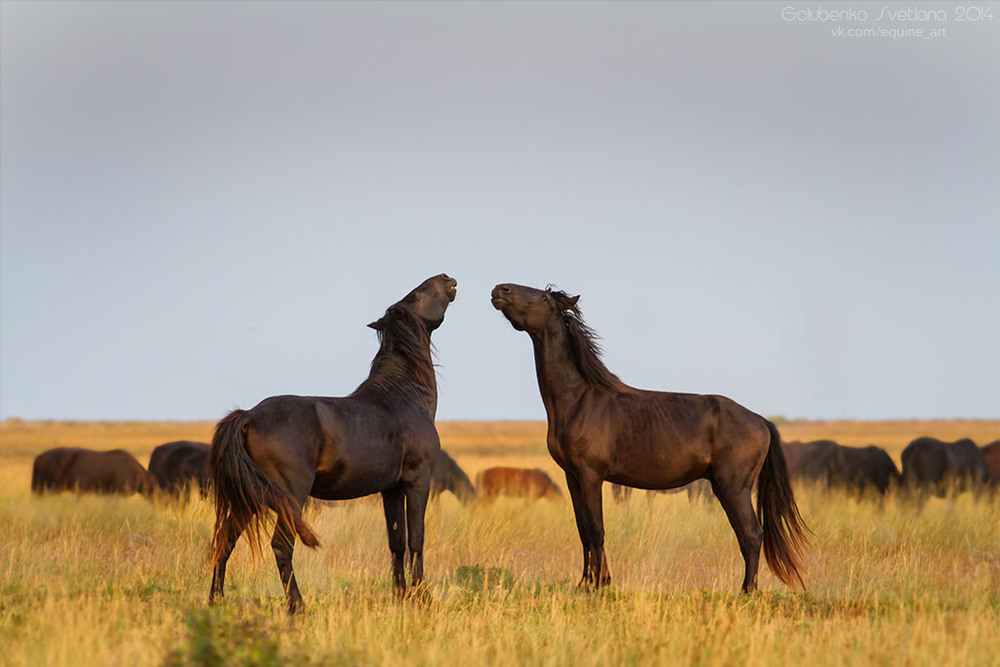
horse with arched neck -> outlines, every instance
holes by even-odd
[[[761,547],[772,572],[786,584],[803,583],[799,571],[806,529],[794,500],[776,427],[772,423],[724,396],[639,390],[624,383],[604,365],[595,332],[584,322],[577,297],[551,289],[542,290],[513,284],[498,284],[491,293],[492,303],[516,330],[526,332],[532,341],[539,389],[548,419],[547,445],[552,458],[564,470],[583,550],[582,586],[604,586],[610,582],[605,551],[602,487],[604,481],[647,489],[677,488],[698,479],[709,479],[735,533],[745,564],[742,591],[756,590]],[[755,512],[750,494],[757,483],[758,503]]]

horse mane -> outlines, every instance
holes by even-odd
[[[378,322],[377,332],[380,348],[372,362],[369,376],[351,395],[368,395],[384,401],[394,395],[402,394],[434,406],[436,402],[436,383],[435,370],[431,354],[430,333],[421,319],[408,308],[397,304],[390,307]]]
[[[569,296],[566,292],[555,290],[550,286],[545,290],[555,302],[564,323],[573,357],[581,374],[587,383],[593,387],[619,391],[628,390],[628,386],[606,367],[601,357],[602,353],[597,333],[585,323],[576,298]]]

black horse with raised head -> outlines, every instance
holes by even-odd
[[[409,546],[411,583],[419,586],[423,577],[424,518],[433,467],[441,445],[435,425],[437,386],[431,351],[431,333],[442,324],[448,305],[455,299],[457,282],[443,273],[424,281],[369,326],[377,330],[381,347],[372,361],[370,375],[350,396],[337,398],[290,396],[277,396],[265,399],[249,411],[235,410],[218,423],[212,443],[210,466],[216,506],[216,520],[213,539],[214,569],[209,601],[223,594],[226,563],[240,535],[249,528],[252,545],[259,551],[261,528],[271,509],[278,514],[271,544],[292,614],[304,608],[291,565],[295,534],[310,548],[318,545],[317,537],[302,518],[301,508],[308,496],[331,501],[382,493],[396,591],[405,592],[404,555]]]
[[[502,283],[492,290],[492,302],[518,331],[526,331],[532,340],[539,388],[548,419],[547,445],[550,453],[565,473],[583,549],[583,585],[603,586],[611,581],[605,558],[602,486],[605,481],[646,489],[676,488],[702,478],[709,480],[734,529],[745,564],[744,593],[756,589],[761,546],[770,569],[786,584],[800,583],[799,562],[806,529],[794,501],[777,430],[769,421],[722,396],[645,391],[626,385],[603,365],[595,333],[584,323],[576,298],[552,289],[543,290]],[[756,516],[750,494],[756,481],[758,492]]]

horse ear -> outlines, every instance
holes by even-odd
[[[569,306],[571,307],[575,306],[578,301],[581,295],[577,295],[570,298],[568,302]]]
[[[379,318],[381,319],[371,322],[367,326],[377,331],[381,331],[384,326],[383,318]]]

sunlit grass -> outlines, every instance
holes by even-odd
[[[626,504],[606,499],[607,549],[614,586],[599,594],[577,591],[582,559],[569,501],[536,503],[502,498],[491,504],[464,506],[448,494],[430,506],[427,517],[426,584],[425,594],[398,601],[391,590],[384,521],[379,503],[362,500],[314,510],[307,516],[323,543],[318,550],[296,549],[295,566],[307,607],[305,615],[288,620],[276,568],[268,548],[257,561],[242,541],[230,562],[225,603],[211,610],[205,606],[210,577],[207,549],[214,512],[206,500],[174,505],[134,498],[29,494],[30,467],[34,453],[79,436],[87,447],[130,447],[144,463],[155,443],[180,438],[208,440],[212,425],[123,426],[95,425],[100,435],[87,435],[87,425],[15,425],[29,436],[0,424],[0,665],[210,663],[217,659],[235,664],[521,664],[576,665],[641,664],[992,665],[1000,654],[1000,507],[965,494],[950,500],[933,499],[920,509],[892,498],[878,504],[803,488],[798,495],[802,512],[815,534],[805,563],[807,592],[788,590],[762,567],[760,594],[739,596],[742,562],[729,524],[717,504],[689,504],[685,495],[634,495]],[[471,425],[442,425],[443,440],[469,474],[499,462],[546,469],[560,485],[563,481],[538,440],[537,425],[498,425],[478,431]],[[871,439],[907,440],[909,433],[883,431]],[[503,456],[508,441],[517,453]]]

